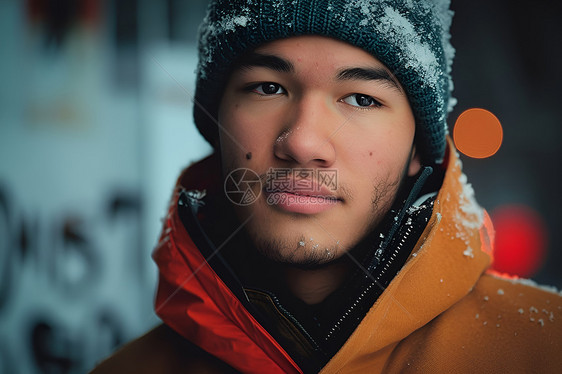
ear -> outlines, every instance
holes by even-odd
[[[417,174],[421,168],[421,158],[419,154],[416,149],[416,145],[413,145],[410,157],[410,161],[408,171],[408,176],[411,177]]]

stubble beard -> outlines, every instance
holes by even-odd
[[[390,180],[390,176],[374,185],[370,201],[371,205],[371,214],[365,219],[364,226],[358,235],[343,248],[338,239],[329,233],[329,227],[322,227],[319,223],[314,221],[315,218],[310,218],[310,224],[315,226],[325,233],[323,242],[309,237],[312,236],[305,232],[297,233],[291,237],[284,237],[265,234],[251,221],[247,231],[255,247],[260,254],[270,260],[284,265],[288,265],[304,269],[315,269],[326,265],[343,256],[347,253],[364,238],[370,233],[375,230],[392,206],[399,190],[405,178],[401,174],[394,180]]]

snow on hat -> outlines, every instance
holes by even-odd
[[[442,163],[446,144],[445,137],[447,130],[446,117],[456,100],[450,96],[453,87],[450,74],[454,50],[450,43],[449,29],[453,13],[449,8],[449,0],[211,0],[207,13],[199,30],[199,59],[195,97],[194,120],[201,134],[212,144],[217,144],[218,128],[216,121],[219,103],[233,63],[246,52],[270,41],[300,35],[322,35],[345,41],[366,51],[383,63],[398,79],[406,92],[416,120],[417,147],[425,163]]]

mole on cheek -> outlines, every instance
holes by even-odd
[[[250,152],[249,151],[246,155],[246,159],[249,160],[252,158],[252,153]]]
[[[369,152],[369,156],[372,156],[372,152]]]

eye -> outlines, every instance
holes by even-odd
[[[383,105],[372,97],[367,95],[361,94],[356,93],[343,98],[341,101],[353,106],[362,108],[375,107],[379,107]]]
[[[280,85],[276,83],[272,82],[264,82],[266,83],[262,83],[251,86],[250,89],[251,91],[261,95],[277,95],[286,93],[285,89]]]

